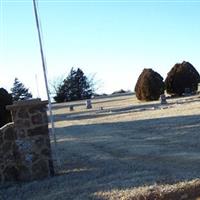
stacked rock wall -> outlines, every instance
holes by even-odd
[[[51,153],[50,141],[48,131],[48,121],[46,111],[46,106],[47,102],[43,102],[39,100],[30,100],[18,102],[13,105],[6,107],[11,110],[13,121],[15,123],[11,123],[6,125],[0,129],[0,174],[1,182],[12,181],[28,181],[32,180],[39,179],[50,176],[54,174],[53,164],[52,160]]]
[[[14,129],[14,124],[12,123],[8,123],[10,124],[7,124],[1,128],[0,129],[0,177],[1,183],[7,181],[14,181],[16,180],[17,172],[15,154],[14,156],[15,148],[15,143],[16,135]]]

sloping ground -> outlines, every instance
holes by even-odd
[[[130,189],[122,191],[118,190],[115,190],[111,192],[101,193],[96,193],[95,195],[100,199],[110,199],[136,200],[200,200],[199,195],[200,197],[200,180],[194,180],[192,181],[179,183],[172,185],[159,185],[161,186],[155,185],[147,187],[141,187],[134,189]]]
[[[80,105],[76,107],[74,112],[69,112],[65,104],[55,107],[55,121],[56,131],[58,138],[59,155],[62,162],[61,168],[58,171],[58,176],[41,181],[37,181],[30,183],[15,185],[11,187],[1,189],[0,196],[3,199],[36,199],[87,199],[152,199],[190,199],[199,195],[199,180],[191,182],[186,181],[200,178],[200,138],[199,134],[200,122],[200,111],[199,96],[180,99],[176,99],[168,100],[169,104],[162,106],[158,102],[144,103],[137,102],[135,98],[130,96],[123,97],[117,97],[112,99],[93,101],[93,110],[85,110],[84,106]],[[172,186],[159,186],[157,185],[173,184],[181,181],[184,183]],[[150,187],[142,187],[149,185],[154,185]],[[103,111],[98,108],[103,107]]]

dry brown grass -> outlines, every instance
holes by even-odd
[[[171,185],[155,185],[144,187],[135,188],[119,191],[121,190],[114,190],[110,192],[104,192],[106,193],[100,192],[98,192],[94,195],[98,197],[96,198],[107,200],[105,199],[113,200],[117,199],[122,200],[170,200],[200,200],[200,180],[195,180],[187,182],[183,182]]]
[[[156,199],[193,199],[199,195],[200,177],[200,141],[199,136],[200,120],[199,116],[200,112],[199,96],[168,100],[169,104],[161,107],[158,101],[147,103],[137,101],[134,96],[124,96],[112,98],[93,100],[93,110],[85,110],[84,102],[76,102],[75,111],[71,113],[65,104],[54,105],[55,124],[58,141],[59,155],[62,162],[61,168],[58,169],[58,176],[40,181],[30,183],[14,185],[0,190],[0,199],[10,200],[19,199],[32,199],[36,200],[45,199],[78,199],[82,200],[93,199],[149,199],[147,200]],[[100,111],[100,107],[105,108]]]

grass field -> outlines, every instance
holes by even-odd
[[[141,199],[138,193],[146,194],[152,190],[157,191],[152,194],[160,196],[160,191],[165,191],[167,195],[171,191],[184,191],[183,186],[192,192],[191,199],[199,195],[200,181],[199,183],[200,173],[200,109],[199,96],[193,96],[176,99],[168,99],[168,104],[164,105],[160,105],[159,101],[146,103],[137,101],[134,95],[124,96],[92,100],[93,108],[89,110],[85,109],[84,101],[73,102],[75,111],[70,112],[67,103],[59,104],[54,104],[53,109],[58,145],[59,157],[61,161],[61,167],[57,169],[58,175],[52,178],[25,184],[15,185],[11,187],[1,189],[0,194],[1,199],[33,199],[37,200],[42,199],[78,199],[82,200],[86,199]],[[177,197],[177,199],[188,199],[191,197],[184,193],[181,193],[181,198]],[[159,185],[174,184],[178,182],[183,182],[174,186],[161,186]],[[156,199],[157,196],[152,196],[146,199]],[[141,187],[150,185],[150,187]],[[174,199],[170,197],[165,199]]]

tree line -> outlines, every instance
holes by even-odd
[[[90,99],[94,92],[95,91],[93,78],[89,79],[80,68],[76,69],[72,68],[70,72],[66,78],[58,83],[54,88],[56,92],[54,98],[57,103],[69,101],[86,99]],[[12,120],[11,119],[10,111],[9,113],[6,109],[6,105],[10,105],[15,101],[27,100],[32,98],[32,94],[18,78],[15,78],[13,85],[14,86],[10,89],[12,93],[8,93],[8,91],[3,88],[0,88],[0,127]]]
[[[169,71],[165,80],[163,78],[159,73],[154,71],[153,69],[145,68],[139,76],[134,89],[136,96],[139,100],[150,101],[159,99],[160,95],[165,93],[165,91],[172,96],[181,96],[185,93],[196,93],[200,80],[200,76],[198,72],[192,64],[184,61],[185,62],[175,64],[170,71]],[[77,100],[90,99],[95,93],[95,86],[93,78],[88,78],[80,68],[75,69],[71,67],[70,73],[64,78],[54,85],[55,94],[54,99],[57,103]],[[10,113],[6,112],[5,106],[13,103],[13,101],[26,100],[32,98],[32,95],[28,88],[25,87],[23,83],[18,80],[16,77],[12,86],[10,95],[4,88],[0,88],[0,127],[12,119],[11,118]],[[120,90],[121,93],[125,91]]]
[[[145,68],[139,76],[134,89],[136,96],[139,100],[147,100],[145,101],[157,100],[165,91],[169,94],[173,96],[181,96],[185,92],[189,92],[193,93],[197,91],[198,85],[200,81],[200,77],[198,72],[192,64],[188,62],[183,61],[182,63],[176,63],[171,69],[168,73],[164,82],[163,77],[157,72],[156,73],[153,69]],[[94,78],[90,78],[84,74],[83,70],[79,68],[76,69],[72,68],[66,77],[59,80],[55,83],[51,85],[51,93],[54,99],[57,103],[77,100],[90,99],[95,93],[95,87]],[[18,78],[15,78],[11,91],[12,101],[26,100],[32,98],[32,95],[28,88],[25,87],[23,83],[18,80]],[[52,93],[52,87],[55,90]],[[4,91],[3,94],[7,93]]]
[[[10,112],[6,110],[6,106],[9,105],[10,105],[14,102],[12,101],[26,100],[32,98],[32,94],[28,91],[30,90],[24,86],[24,84],[19,81],[18,78],[15,78],[13,85],[13,86],[11,89],[11,94],[9,94],[7,90],[3,88],[0,88],[0,127],[7,123],[11,121],[11,116]]]

